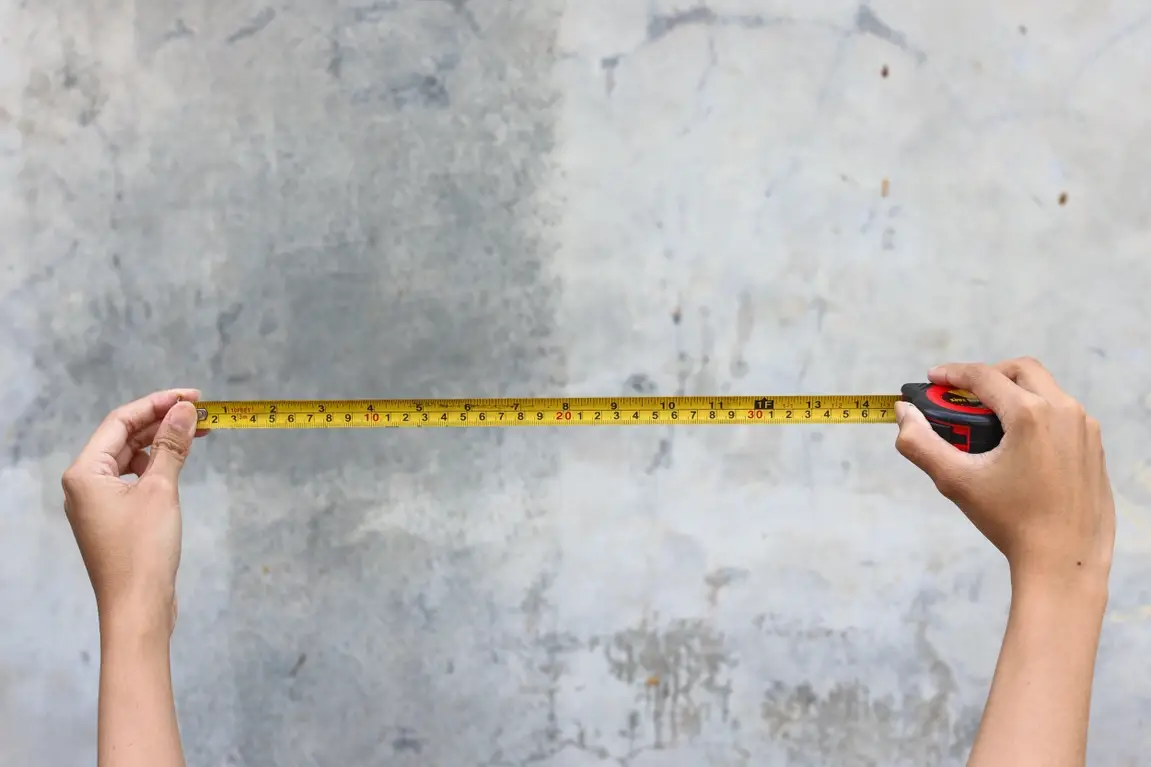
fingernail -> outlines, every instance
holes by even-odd
[[[172,425],[176,429],[185,433],[194,433],[197,421],[196,407],[189,402],[178,402],[172,409],[170,416]]]
[[[896,401],[894,406],[897,424],[901,424],[908,411],[908,403],[901,401]]]
[[[928,372],[928,376],[941,376],[944,374],[945,370],[943,366],[936,366],[931,368]]]

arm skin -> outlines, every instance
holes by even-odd
[[[983,718],[968,763],[969,767],[1080,767],[1085,764],[1091,691],[1097,650],[1108,593],[1106,577],[1087,576],[1071,584],[1013,577],[1013,593],[1007,628]]]
[[[116,409],[107,416],[61,478],[65,512],[93,588],[100,628],[100,666],[97,745],[98,767],[184,767],[170,671],[170,642],[177,618],[176,577],[180,558],[182,525],[178,494],[179,476],[197,433],[196,389],[173,389],[152,394]],[[136,483],[124,479],[135,474]]]
[[[150,621],[122,620],[101,627],[101,649],[98,727],[98,767],[185,767],[176,714],[170,669],[169,640],[171,631]]]
[[[1032,358],[1018,358],[994,364],[951,363],[931,369],[927,376],[936,385],[971,392],[998,415],[1005,432],[997,448],[977,456],[958,451],[936,433],[924,415],[910,403],[897,403],[898,451],[932,478],[936,486],[1006,558],[1011,574],[1012,598],[1008,621],[988,700],[968,763],[970,767],[1080,767],[1085,764],[1092,687],[1115,541],[1115,505],[1108,474],[1100,424],[1076,400],[1061,389],[1048,369]]]

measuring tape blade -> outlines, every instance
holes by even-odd
[[[640,396],[636,397],[374,400],[269,400],[197,402],[199,429],[233,429],[426,428],[475,427],[683,425],[766,424],[830,424],[894,423],[894,404],[901,395],[873,394],[867,395],[702,396],[684,397]]]
[[[284,400],[211,401],[197,402],[199,430],[242,429],[438,428],[552,426],[713,425],[874,424],[895,422],[894,404],[901,400],[914,404],[940,436],[963,452],[980,453],[994,449],[1005,435],[998,417],[971,392],[927,383],[907,383],[898,395],[884,394],[735,396],[455,399]]]

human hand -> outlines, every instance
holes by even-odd
[[[176,620],[175,581],[181,550],[181,518],[178,495],[178,478],[196,432],[197,414],[193,404],[201,393],[191,388],[158,392],[121,407],[109,414],[62,478],[66,512],[94,590],[102,628],[111,623],[128,622],[134,630],[165,633],[169,638]],[[122,477],[134,473],[139,481],[129,482]]]
[[[1001,419],[1005,434],[999,446],[990,452],[970,455],[957,450],[936,434],[920,411],[908,403],[896,403],[899,431],[896,446],[900,453],[928,474],[942,494],[954,502],[972,522],[1007,558],[1014,578],[1094,579],[1105,586],[1111,565],[1115,532],[1114,502],[1106,468],[1099,423],[1086,414],[1081,404],[1061,390],[1050,373],[1034,359],[1014,359],[991,366],[979,364],[948,364],[933,369],[928,376],[933,383],[971,391]]]

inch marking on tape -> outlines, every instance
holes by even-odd
[[[561,426],[703,425],[748,424],[758,425],[895,423],[894,404],[901,395],[885,394],[834,395],[718,396],[664,397],[659,396],[574,398],[299,400],[206,401],[197,403],[199,428],[209,430],[232,429],[429,428]]]

